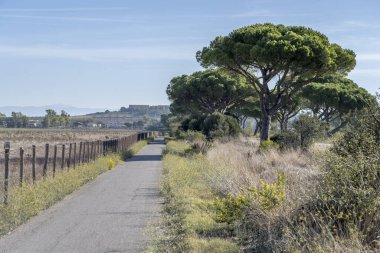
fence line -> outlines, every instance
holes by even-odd
[[[15,187],[19,187],[26,183],[28,179],[27,172],[31,173],[30,178],[32,183],[41,178],[44,179],[50,175],[54,177],[58,171],[62,171],[76,168],[79,165],[87,163],[94,162],[98,157],[103,156],[109,153],[115,153],[125,151],[138,141],[145,140],[149,137],[153,136],[153,132],[140,132],[124,137],[116,138],[116,139],[79,142],[79,149],[77,149],[77,142],[63,144],[49,145],[47,142],[44,146],[43,154],[39,157],[37,157],[36,150],[36,145],[32,145],[32,155],[26,155],[24,147],[19,147],[19,156],[14,158],[10,158],[10,143],[6,143],[4,146],[4,167],[3,198],[3,203],[7,204],[10,190],[12,185]],[[11,172],[18,174],[18,180],[14,182],[12,181]],[[38,166],[42,166],[42,176],[38,177]],[[30,171],[27,171],[28,165],[31,165]],[[58,151],[59,147],[61,151],[60,158]],[[60,169],[56,170],[58,165]],[[53,148],[52,152],[49,150]]]

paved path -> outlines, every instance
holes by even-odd
[[[145,227],[149,222],[158,217],[159,208],[162,201],[159,191],[159,180],[161,173],[161,163],[162,139],[153,144],[148,145],[132,159],[118,166],[113,170],[101,175],[93,182],[88,184],[59,203],[50,208],[17,229],[12,233],[0,239],[0,252],[44,253],[63,252],[77,253],[136,252],[143,252],[148,236]]]

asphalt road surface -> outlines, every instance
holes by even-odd
[[[19,253],[43,253],[64,252],[77,253],[136,252],[144,251],[149,236],[146,227],[149,223],[158,218],[160,205],[162,201],[159,190],[159,182],[162,168],[161,155],[163,144],[162,139],[157,139],[154,144],[147,145],[133,158],[110,171],[101,175],[94,181],[86,185],[57,204],[33,218],[25,224],[20,226],[16,230],[0,239],[0,252]]]

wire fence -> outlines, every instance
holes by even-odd
[[[1,173],[0,180],[1,189],[0,194],[4,204],[7,204],[9,192],[14,188],[22,186],[24,184],[33,184],[37,181],[49,177],[53,177],[57,174],[65,170],[75,169],[78,166],[87,163],[94,162],[98,157],[103,156],[109,153],[114,153],[128,150],[133,144],[141,140],[145,140],[154,134],[151,132],[141,132],[127,136],[113,139],[105,140],[85,141],[56,144],[51,145],[47,144],[38,146],[34,145],[26,147],[20,147],[17,151],[11,150],[10,143],[6,142],[4,145],[4,155],[0,159],[0,164],[4,173]]]

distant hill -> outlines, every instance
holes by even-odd
[[[97,123],[102,124],[108,127],[125,127],[126,123],[140,122],[144,122],[144,124],[148,124],[148,122],[155,121],[160,121],[161,115],[170,113],[170,105],[129,105],[129,108],[123,107],[116,111],[104,111],[78,116],[72,117],[72,120],[80,122],[81,121],[91,121]]]
[[[0,106],[0,112],[5,114],[8,116],[10,116],[12,112],[20,112],[24,114],[25,115],[33,117],[44,116],[47,109],[52,109],[59,113],[63,110],[70,114],[71,116],[82,115],[90,114],[107,110],[107,108],[81,108],[68,105],[49,105],[45,106]]]

